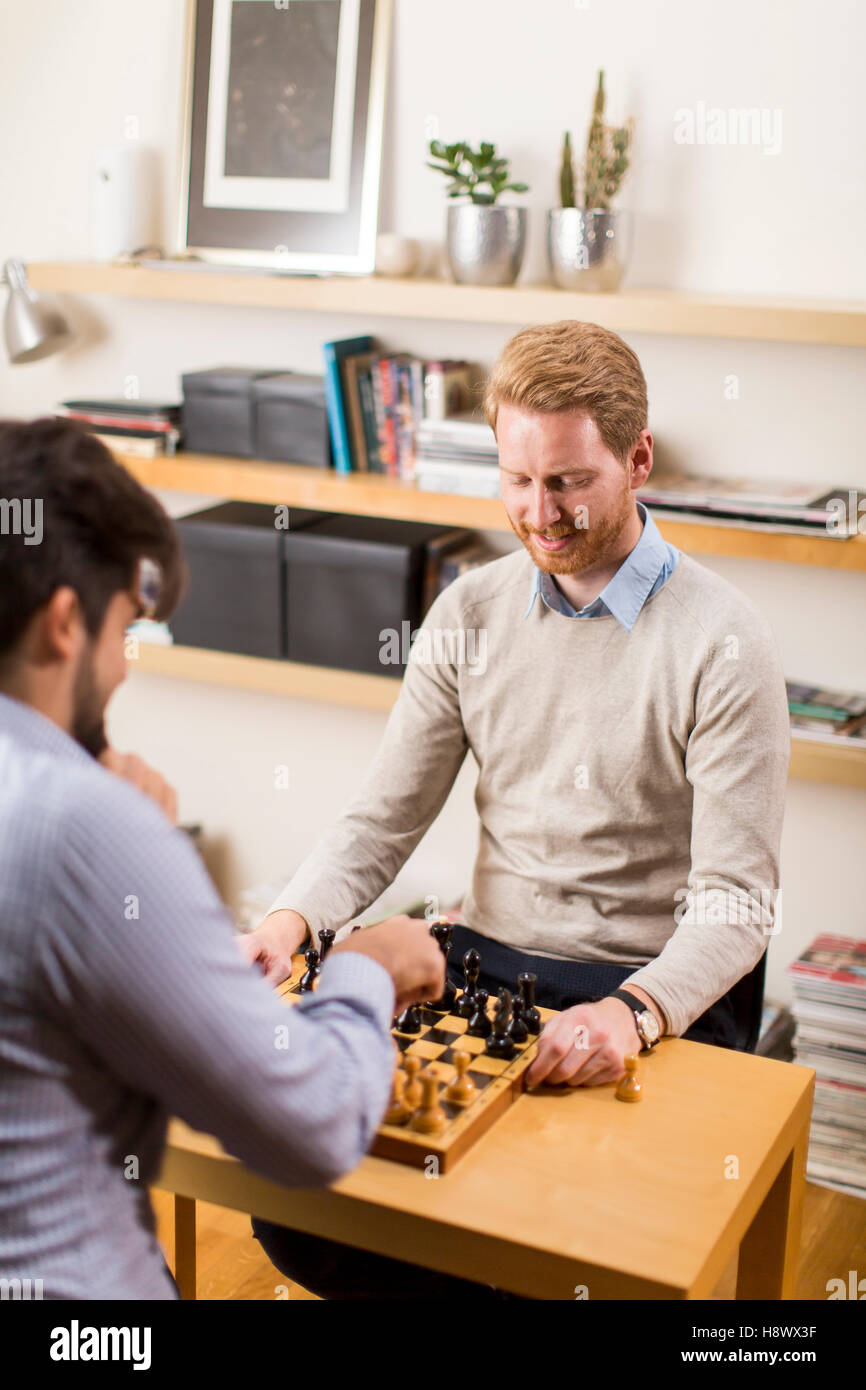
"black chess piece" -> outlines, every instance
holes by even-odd
[[[437,941],[445,959],[446,973],[443,993],[439,999],[425,1001],[425,1007],[435,1012],[446,1014],[451,1012],[456,998],[456,987],[448,977],[447,972],[448,959],[450,954],[452,927],[447,921],[437,921],[431,926],[430,933]]]
[[[299,985],[300,992],[308,992],[313,990],[314,982],[320,971],[320,956],[318,950],[310,946],[305,952],[304,957],[307,969],[302,976]]]
[[[334,943],[336,934],[335,930],[331,928],[324,928],[319,932],[320,950],[320,964],[324,962],[330,950]]]
[[[468,1020],[474,1011],[474,998],[478,985],[478,980],[480,972],[481,958],[477,950],[470,948],[463,956],[464,989],[457,1001],[454,1011],[457,1016]]]
[[[486,1011],[488,993],[485,989],[478,987],[473,997],[474,1005],[474,1011],[468,1022],[467,1029],[467,1034],[476,1037],[488,1038],[492,1025]]]
[[[524,1015],[524,1007],[522,999],[518,996],[512,999],[512,1015],[508,1030],[508,1035],[516,1045],[520,1046],[528,1042],[529,1030]]]
[[[523,1017],[530,1034],[537,1035],[541,1030],[541,1020],[539,1011],[535,1004],[535,990],[537,979],[536,974],[525,972],[519,975],[518,980]]]
[[[417,1004],[411,1004],[397,1018],[394,1026],[400,1033],[415,1034],[421,1032],[421,1020]]]
[[[509,1034],[509,1029],[513,1015],[511,991],[501,988],[498,997],[498,1002],[490,1035],[487,1041],[486,1054],[509,1061],[515,1054],[515,1045]]]

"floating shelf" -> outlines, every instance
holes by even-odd
[[[302,699],[306,699],[383,712],[390,711],[399,693],[400,681],[394,678],[264,659],[189,647],[141,644],[138,657],[128,663],[130,671]],[[812,740],[793,738],[789,777],[866,789],[866,747],[834,746]]]
[[[140,672],[264,693],[281,695],[379,711],[390,711],[399,690],[400,679],[380,676],[176,645],[159,645],[140,642],[138,657],[128,661],[129,673]]]
[[[866,789],[866,746],[834,746],[823,742],[792,737],[789,777],[794,778]]]
[[[144,459],[118,453],[117,457],[142,484],[149,487],[273,505],[282,505],[510,533],[510,527],[500,500],[422,491],[412,482],[374,474],[337,475],[334,471],[263,461],[181,453],[171,456]],[[664,513],[652,513],[665,539],[685,552],[756,559],[866,573],[866,535],[841,540],[828,537],[764,532],[671,519]]]
[[[209,266],[187,267],[177,261],[162,268],[82,261],[28,264],[29,282],[35,290],[81,295],[98,294],[141,299],[404,318],[529,326],[571,317],[594,322],[615,331],[866,347],[866,302],[722,295],[635,288],[612,294],[594,294],[560,290],[545,284],[519,284],[508,288],[468,286],[431,278],[394,279],[376,276],[308,276],[229,270]]]

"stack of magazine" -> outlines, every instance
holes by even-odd
[[[136,399],[78,399],[62,402],[58,414],[76,421],[89,431],[95,433],[111,450],[141,457],[152,457],[175,453],[181,436],[180,425],[181,408],[179,404],[144,401]]]
[[[498,448],[492,429],[478,412],[469,410],[438,420],[427,418],[420,423],[417,438],[416,476],[419,487],[426,490],[485,497],[499,497]]]
[[[638,491],[639,498],[654,511],[671,514],[686,514],[689,520],[748,529],[799,534],[818,534],[843,540],[866,531],[866,492],[842,485],[828,489],[825,484],[817,484],[749,479],[719,479],[671,471],[652,475]]]
[[[853,740],[861,746],[866,746],[866,695],[827,689],[798,682],[786,681],[791,729],[798,737],[836,743],[843,739]]]
[[[796,1022],[795,1061],[816,1070],[816,1084],[807,1165],[807,1177],[821,1185],[866,1198],[866,941],[840,936],[822,935],[788,968],[794,995],[792,1009]]]

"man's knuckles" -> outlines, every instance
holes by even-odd
[[[573,1035],[569,1033],[559,1031],[547,1035],[539,1045],[539,1052],[543,1052],[544,1057],[555,1065],[561,1062],[571,1053],[573,1043]]]

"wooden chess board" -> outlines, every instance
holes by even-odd
[[[392,1034],[399,1053],[419,1057],[423,1070],[430,1066],[443,1084],[439,1101],[447,1117],[447,1125],[437,1134],[420,1134],[406,1127],[382,1124],[370,1152],[374,1155],[418,1167],[428,1167],[431,1157],[437,1160],[435,1171],[445,1174],[508,1108],[524,1089],[526,1072],[536,1053],[538,1037],[531,1035],[526,1043],[518,1045],[511,1061],[486,1055],[484,1039],[467,1035],[467,1021],[453,1014],[439,1014],[421,1007],[421,1032],[406,1036],[393,1029]],[[474,1055],[467,1073],[476,1086],[475,1097],[467,1107],[451,1105],[444,1096],[444,1088],[457,1076],[453,1061],[453,1047],[457,1044]],[[288,1003],[297,1003],[303,996],[298,985],[306,967],[302,955],[295,958],[292,976],[278,989]],[[542,1025],[555,1015],[555,1011],[539,1008]],[[488,1013],[492,1020],[496,1002],[495,998],[488,1001]]]

